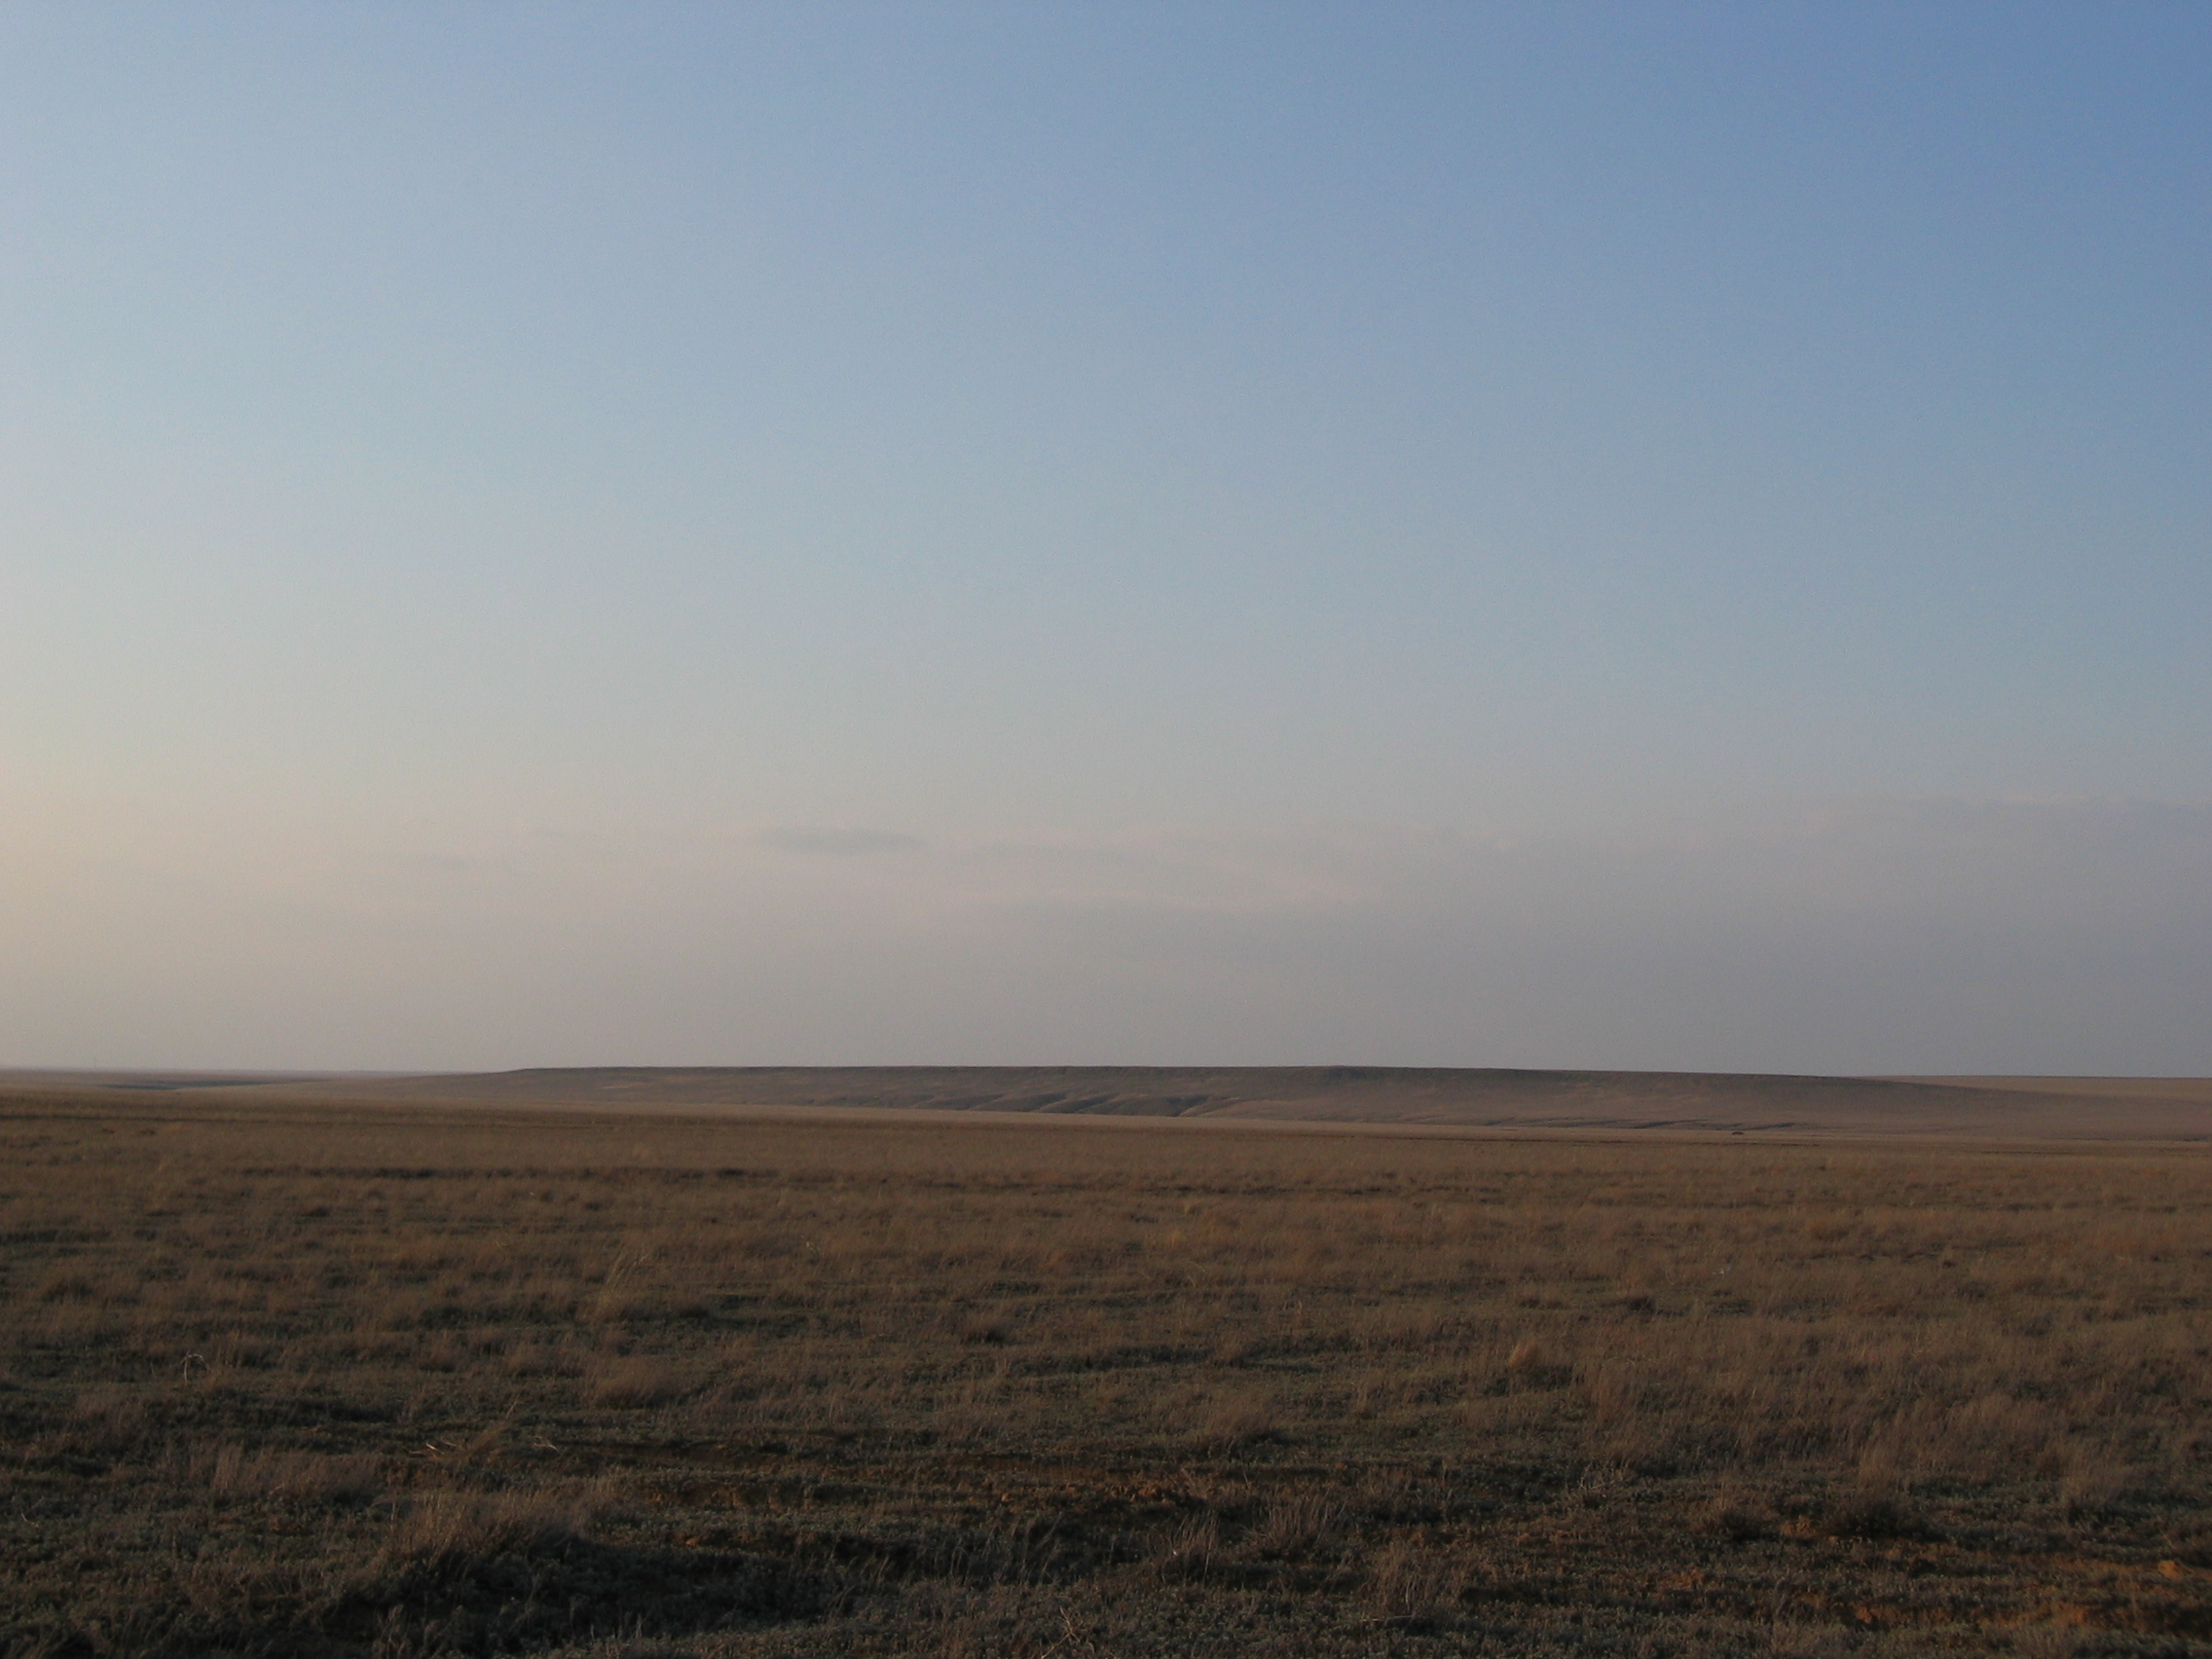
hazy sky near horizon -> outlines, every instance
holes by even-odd
[[[1148,6],[0,5],[0,1064],[421,1067],[804,1061],[1310,1061],[1890,1071],[2212,1072],[2212,9],[2155,5]]]

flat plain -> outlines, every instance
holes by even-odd
[[[652,1078],[592,1073],[566,1103],[447,1082],[176,1087],[208,1079],[22,1080],[0,1090],[1,1650],[11,1655],[937,1654],[2183,1654],[2212,1650],[2212,1147],[2097,1135],[2189,1126],[2190,1085],[2152,1091],[2150,1119],[2096,1118],[2083,1087],[2045,1088],[2072,1116],[2034,1121],[2036,1090],[1985,1080],[1992,1112],[1946,1139],[1894,1132],[1972,1088],[1900,1079],[1895,1112],[1818,1135],[1803,1126],[1820,1079],[1738,1090],[1739,1124],[1660,1107],[1650,1131],[1593,1125],[1587,1103],[1626,1074],[1495,1074],[1580,1116],[1580,1132],[1475,1131],[1423,1109],[1395,1127],[1184,1121],[972,1109],[948,1073],[916,1084],[924,1110],[856,1111],[810,1099],[605,1105],[602,1087]],[[2031,1120],[2074,1138],[1997,1133]]]
[[[220,1092],[225,1083],[271,1099],[665,1114],[889,1111],[1171,1119],[1189,1123],[1382,1124],[1451,1130],[1698,1132],[2035,1139],[2148,1139],[2212,1141],[2212,1080],[2141,1078],[1892,1078],[1401,1067],[942,1066],[939,1067],[600,1067],[468,1074],[226,1077],[206,1074],[116,1073],[98,1077],[0,1072],[0,1087],[80,1086],[89,1081],[138,1091]]]

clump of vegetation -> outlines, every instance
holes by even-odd
[[[129,1099],[89,1090],[0,1099],[1,1653],[26,1655],[543,1655],[1344,1653],[2181,1652],[2212,1637],[2212,1159],[2195,1150],[1459,1139],[1004,1123],[623,1119]]]

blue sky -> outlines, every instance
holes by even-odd
[[[2212,1071],[2211,604],[2212,15],[2195,6],[239,7],[0,8],[0,1063],[420,1066],[614,1061],[1301,1059],[1890,1070]]]

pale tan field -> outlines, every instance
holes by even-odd
[[[11,1654],[1340,1654],[2194,1653],[2212,1638],[2212,1152],[2194,1146],[1624,1133],[1547,1138],[923,1115],[677,1117],[312,1103],[302,1091],[44,1088],[0,1097],[1,1649]]]
[[[1271,1068],[1115,1067],[584,1068],[408,1076],[228,1078],[212,1074],[0,1074],[0,1087],[79,1087],[91,1081],[121,1090],[230,1095],[221,1084],[247,1084],[262,1097],[409,1104],[562,1108],[652,1113],[817,1108],[1161,1118],[1187,1122],[1364,1123],[1523,1131],[1737,1132],[1761,1136],[1862,1134],[2017,1139],[2212,1140],[2212,1079],[1871,1078],[1338,1066]]]

